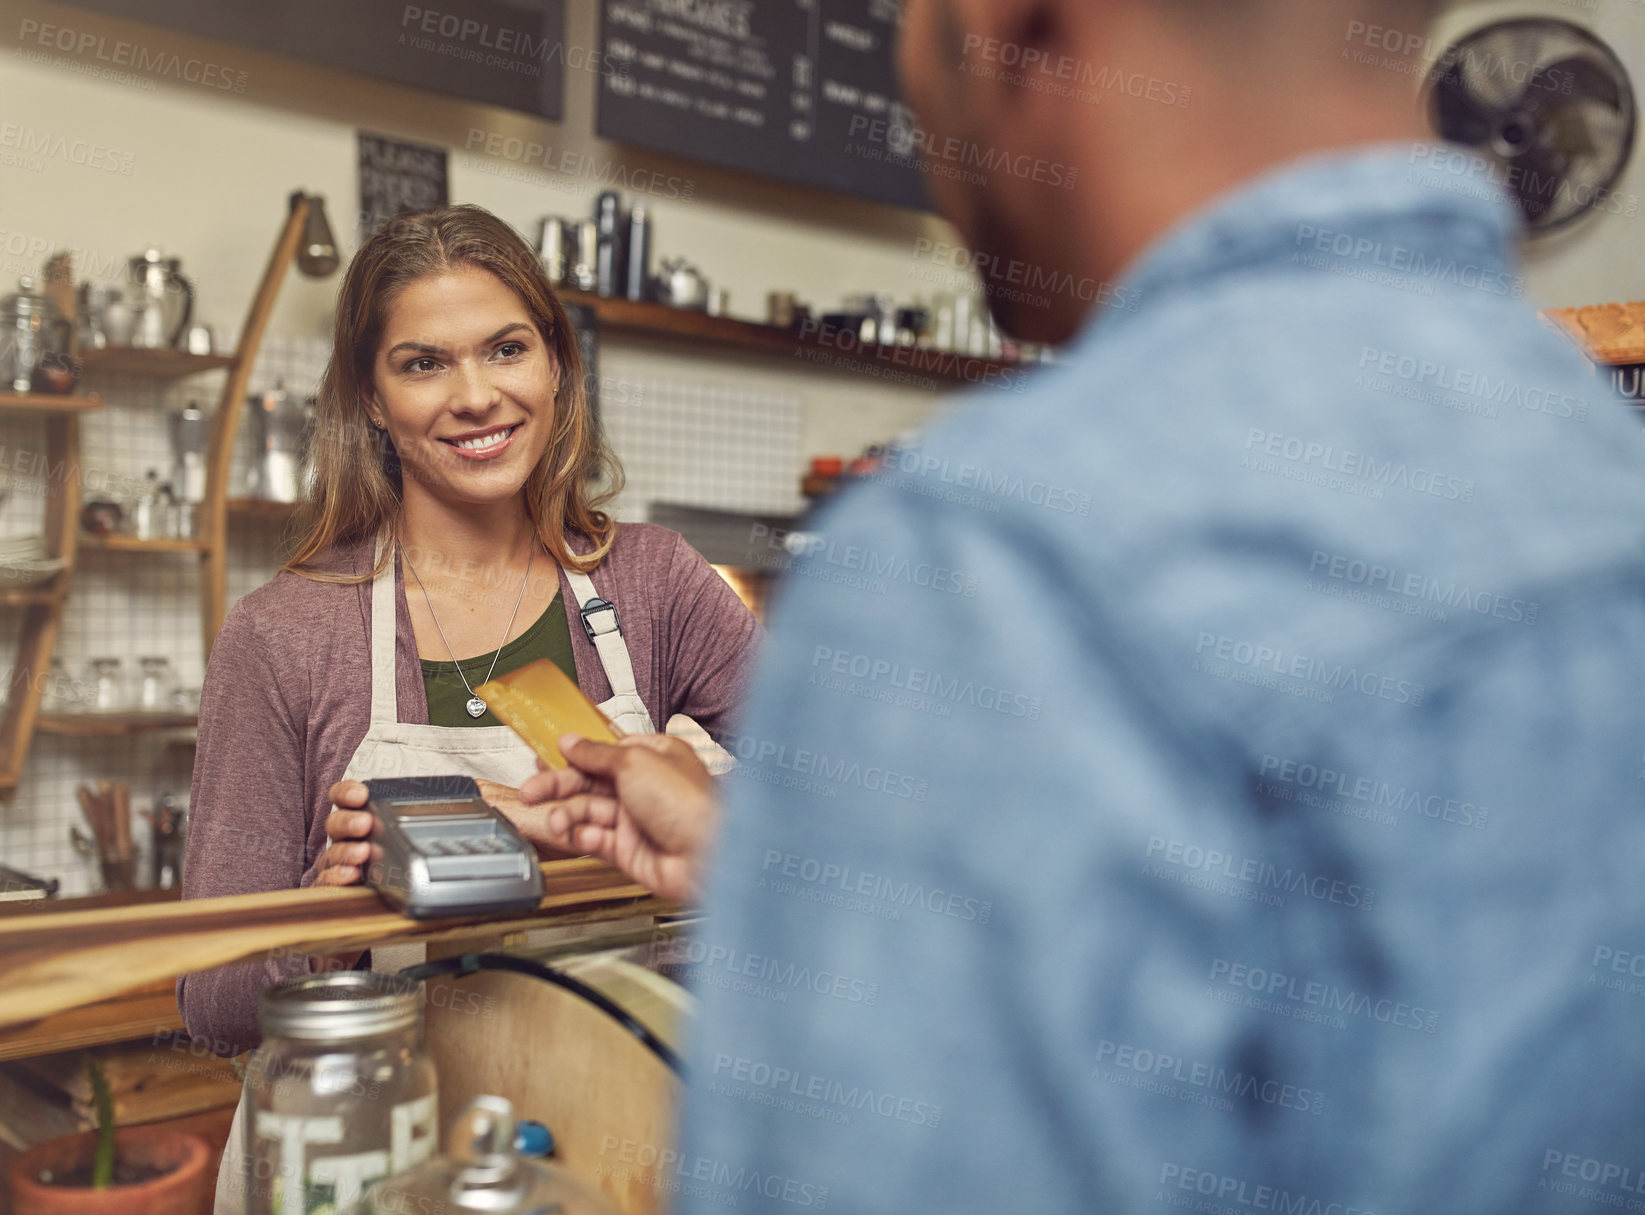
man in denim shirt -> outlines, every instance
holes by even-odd
[[[661,1157],[652,1176],[686,1211],[827,1209],[865,1213],[1224,1211],[1434,1213],[1645,1209],[1645,704],[1645,470],[1638,424],[1522,299],[1515,211],[1478,161],[1423,140],[1412,92],[1427,5],[1355,0],[909,0],[902,64],[938,199],[975,253],[997,315],[1015,334],[1072,343],[1021,392],[978,395],[823,515],[778,605],[706,894],[710,923],[692,957],[702,999],[680,1154]],[[935,164],[999,148],[1012,155],[978,184]]]

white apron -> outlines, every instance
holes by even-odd
[[[390,560],[373,581],[371,624],[372,699],[369,729],[341,777],[362,782],[379,778],[459,774],[517,787],[537,770],[536,756],[510,727],[446,727],[398,721],[396,674],[396,561]],[[594,644],[614,695],[598,707],[623,734],[652,733],[656,729],[640,696],[614,605],[599,596],[587,574],[564,570],[581,610],[567,613],[568,623],[578,618]],[[244,1215],[245,1120],[248,1115],[244,1091],[234,1116],[219,1171],[214,1215]],[[678,714],[669,729],[690,741],[711,771],[723,772],[735,763],[692,719]],[[426,961],[426,947],[416,944],[373,949],[372,969],[391,972]],[[379,537],[375,554],[380,557],[386,539]]]

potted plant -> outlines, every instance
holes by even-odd
[[[111,1093],[101,1066],[88,1055],[87,1065],[96,1111],[97,1129],[36,1144],[17,1157],[9,1174],[14,1215],[200,1215],[208,1192],[207,1164],[211,1154],[205,1142],[196,1136],[156,1126],[141,1126],[116,1129]]]

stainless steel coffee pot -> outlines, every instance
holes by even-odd
[[[0,298],[0,390],[19,392],[42,391],[66,391],[73,382],[73,367],[70,357],[70,327],[53,302],[37,289],[36,280],[27,276],[19,280],[19,292]],[[61,386],[54,381],[67,377],[67,386]]]
[[[152,246],[129,260],[127,301],[135,313],[131,343],[136,346],[148,348],[180,348],[192,314],[194,295],[193,283],[180,272],[180,260],[175,257],[164,257],[158,249]]]
[[[297,398],[277,384],[275,390],[249,397],[253,439],[257,453],[252,495],[266,500],[288,503],[298,502],[303,496],[302,466],[307,442],[314,421],[314,401]]]
[[[170,433],[176,460],[173,482],[182,501],[191,504],[203,503],[206,493],[207,474],[206,461],[209,447],[210,419],[192,401],[187,408],[169,414]]]
[[[77,294],[81,349],[99,349],[130,344],[133,327],[133,315],[125,300],[122,285],[87,281],[80,283]]]
[[[660,273],[655,284],[656,298],[677,308],[703,310],[707,308],[709,300],[709,283],[697,268],[682,257],[663,259],[660,268]]]

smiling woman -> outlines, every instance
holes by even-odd
[[[651,525],[618,525],[603,508],[622,481],[590,410],[574,332],[534,253],[511,228],[480,208],[461,206],[398,216],[356,254],[339,297],[333,357],[322,381],[310,457],[312,497],[299,519],[289,559],[275,580],[236,604],[213,647],[202,697],[185,875],[185,898],[358,881],[368,850],[361,781],[378,777],[463,774],[477,778],[488,799],[540,840],[549,806],[521,807],[516,787],[537,768],[532,752],[473,696],[473,686],[544,657],[556,661],[625,733],[646,735],[683,716],[722,739],[730,731],[759,630],[730,587],[676,534]],[[309,960],[282,958],[191,975],[179,981],[179,999],[190,1033],[231,1054],[257,1044],[256,999],[267,984],[309,968]]]
[[[607,554],[616,526],[600,508],[621,488],[620,470],[603,443],[584,392],[583,368],[571,324],[531,248],[507,225],[481,208],[460,206],[398,216],[361,249],[351,265],[338,304],[334,356],[321,385],[314,445],[314,501],[287,569],[325,579],[318,557],[345,535],[379,528],[421,499],[455,495],[478,506],[523,494],[519,501],[548,553],[563,565],[588,572]],[[524,444],[512,433],[504,450],[482,456],[513,454],[508,461],[463,468],[456,444],[516,425],[533,432]],[[582,556],[567,545],[568,525],[596,543]]]

